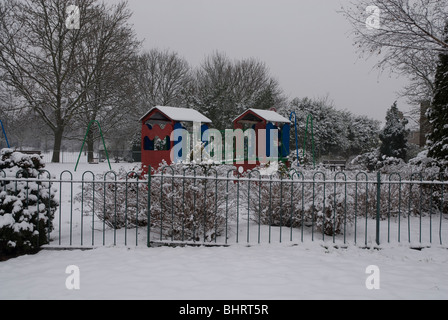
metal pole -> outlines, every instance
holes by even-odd
[[[7,147],[10,148],[10,146],[6,133],[4,126],[2,121],[0,119],[0,125],[1,123],[3,133],[6,141]]]
[[[310,113],[307,117],[306,124],[305,136],[303,150],[303,157],[305,157],[306,151],[305,153],[306,147],[308,133],[309,123],[310,122],[311,127],[311,136],[312,144],[313,162],[313,166],[314,170],[316,166],[315,155],[315,149],[314,136],[313,121],[313,117]]]
[[[380,245],[380,214],[381,198],[380,200],[381,194],[381,174],[379,171],[377,174],[377,203],[376,222],[376,244],[379,245]]]
[[[294,114],[294,118],[295,136],[296,154],[297,160],[297,164],[298,168],[300,166],[299,155],[298,137],[297,117],[296,113],[293,111],[290,115],[290,120],[292,123],[292,117]]]
[[[147,235],[147,247],[150,248],[151,242],[151,229],[150,231],[151,223],[151,171],[152,169],[150,165],[148,167],[147,180],[148,178],[147,187]]]

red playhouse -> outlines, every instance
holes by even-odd
[[[142,129],[141,133],[142,137],[141,142],[142,157],[141,158],[143,170],[147,172],[148,166],[156,170],[164,160],[168,165],[172,164],[171,156],[171,152],[174,147],[175,143],[172,139],[172,134],[175,129],[185,129],[192,126],[193,123],[202,123],[201,132],[207,130],[212,121],[197,111],[193,109],[169,107],[165,106],[156,106],[149,111],[140,119],[142,123]]]
[[[240,129],[246,132],[251,128],[256,142],[250,151],[248,147],[249,143],[246,142],[244,148],[245,152],[243,165],[236,163],[237,168],[241,167],[245,171],[253,169],[261,164],[260,158],[265,156],[263,153],[268,157],[274,156],[273,151],[276,146],[274,143],[274,138],[271,130],[278,130],[278,151],[277,155],[279,161],[287,162],[287,158],[290,152],[290,139],[291,121],[272,110],[249,109],[233,120],[234,130]],[[263,148],[261,144],[265,144],[265,148]],[[246,137],[250,135],[245,133]]]

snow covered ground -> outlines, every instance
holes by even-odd
[[[420,251],[411,249],[409,244],[393,242],[381,245],[380,249],[362,249],[351,242],[343,248],[334,245],[330,239],[324,243],[319,241],[296,244],[286,241],[280,244],[277,240],[270,244],[264,241],[259,246],[255,241],[249,247],[242,243],[224,247],[171,247],[146,248],[143,237],[138,248],[132,245],[128,248],[122,244],[117,247],[107,245],[93,250],[54,251],[45,250],[36,255],[21,257],[0,263],[0,299],[102,299],[229,300],[352,299],[448,299],[448,249],[435,243],[430,247]],[[79,267],[80,290],[68,290],[65,281],[73,275],[65,272],[72,265]],[[50,165],[47,169],[58,178],[60,173],[66,170],[74,171],[70,164]],[[80,179],[84,170],[105,171],[101,164],[96,166],[81,164],[73,179]],[[374,282],[380,285],[379,290],[369,290],[366,286],[366,280],[373,275],[378,276]],[[70,196],[63,192],[62,203],[64,211],[70,207]],[[366,273],[366,269],[372,265],[378,267],[379,273]],[[245,234],[241,233],[241,242],[245,241]],[[285,228],[285,240],[289,237]],[[118,170],[117,164],[111,169]],[[63,227],[67,230],[67,220]]]
[[[248,247],[240,245],[216,248],[194,247],[174,248],[117,248],[109,247],[86,251],[44,251],[34,256],[26,256],[0,263],[0,299],[99,299],[228,300],[347,299],[448,299],[448,249],[435,247],[417,251],[405,246],[386,247],[381,250],[368,250],[350,246],[346,249],[330,247],[324,248],[320,242],[296,246],[273,244]],[[66,279],[72,275],[66,273],[66,268],[72,264],[79,268],[80,290],[67,290]],[[366,268],[372,264],[379,268],[379,290],[367,290],[366,281],[371,274],[366,274]]]

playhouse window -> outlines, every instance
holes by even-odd
[[[246,115],[238,122],[241,124],[245,124],[252,125],[257,124],[263,121],[263,120],[256,116],[250,113]]]
[[[171,120],[167,118],[167,117],[162,114],[158,112],[155,112],[148,120],[149,123],[153,125],[154,124],[165,124],[171,122]]]
[[[154,151],[166,151],[170,150],[170,137],[165,137],[165,139],[162,139],[157,136],[156,136],[154,140]]]
[[[154,149],[154,141],[149,139],[149,137],[144,137],[144,150],[147,151],[153,151]]]
[[[165,139],[160,139],[157,135],[154,140],[152,140],[147,137],[144,138],[144,150],[147,151],[169,151],[170,149],[170,137],[167,136]]]

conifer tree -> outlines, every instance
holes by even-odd
[[[431,127],[431,131],[428,135],[428,150],[429,148],[428,156],[446,163],[448,162],[448,51],[439,54],[439,61],[435,78],[434,95],[431,107],[429,109],[427,114]],[[445,29],[445,39],[448,40],[448,23]]]
[[[400,158],[404,160],[406,158],[407,150],[407,141],[408,131],[406,128],[408,121],[404,118],[402,113],[399,110],[397,106],[397,102],[395,102],[392,107],[388,110],[386,118],[386,124],[380,135],[381,144],[380,149],[380,157],[391,157]]]

